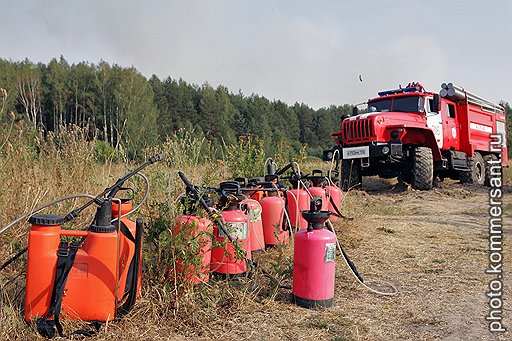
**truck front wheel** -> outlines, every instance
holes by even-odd
[[[341,183],[343,191],[347,191],[353,188],[360,187],[361,185],[362,179],[360,167],[360,159],[343,159],[341,163]]]
[[[421,190],[430,190],[433,185],[433,159],[432,150],[427,147],[416,147],[414,151],[413,160],[412,182],[412,186],[416,189]]]

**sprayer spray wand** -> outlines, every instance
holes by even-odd
[[[81,212],[94,203],[95,203],[99,206],[103,204],[105,200],[104,196],[108,194],[107,198],[109,199],[113,198],[116,194],[122,187],[125,181],[139,172],[146,167],[155,163],[163,159],[163,154],[156,154],[144,163],[138,167],[134,170],[129,172],[122,177],[117,180],[115,184],[107,188],[93,199],[87,202],[79,208],[75,209],[69,213],[64,217],[64,222],[70,221],[76,218]]]

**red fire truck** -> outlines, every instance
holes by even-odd
[[[332,150],[324,151],[324,159],[331,159],[337,149],[341,163],[341,185],[344,190],[360,185],[363,177],[377,175],[383,178],[398,177],[412,184],[414,188],[422,190],[432,189],[434,178],[442,179],[447,178],[458,179],[463,183],[488,184],[491,174],[489,166],[499,164],[508,167],[505,112],[503,108],[450,83],[443,83],[439,94],[427,92],[420,83],[410,83],[408,87],[379,92],[377,97],[366,101],[367,109],[365,113],[359,113],[356,105],[351,117],[342,117],[341,131],[332,133],[336,145]]]

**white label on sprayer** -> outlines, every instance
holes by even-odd
[[[248,224],[245,222],[227,222],[223,224],[225,225],[224,226],[227,231],[231,236],[234,239],[242,240],[243,239],[247,239],[248,231]],[[227,238],[227,234],[226,236],[220,227],[218,230],[218,237],[221,238]]]
[[[330,262],[335,262],[336,248],[336,243],[326,243],[325,248],[324,261],[325,263]]]

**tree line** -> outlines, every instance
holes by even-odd
[[[0,87],[7,89],[6,110],[14,113],[16,120],[26,119],[34,129],[46,132],[55,132],[75,125],[86,131],[89,138],[95,138],[108,144],[114,148],[122,148],[134,155],[147,146],[155,145],[181,129],[204,135],[214,144],[234,144],[240,138],[250,136],[262,142],[269,155],[278,144],[288,144],[294,152],[306,144],[309,154],[320,156],[322,149],[332,146],[331,132],[339,128],[339,116],[351,112],[351,105],[332,106],[315,110],[304,103],[289,105],[279,100],[271,100],[256,94],[246,95],[240,92],[234,93],[222,85],[215,88],[207,83],[201,85],[191,84],[181,79],[166,78],[160,79],[154,75],[149,80],[133,67],[124,67],[102,61],[97,64],[85,62],[71,64],[61,57],[47,63],[34,63],[28,60],[17,62],[0,59]]]

